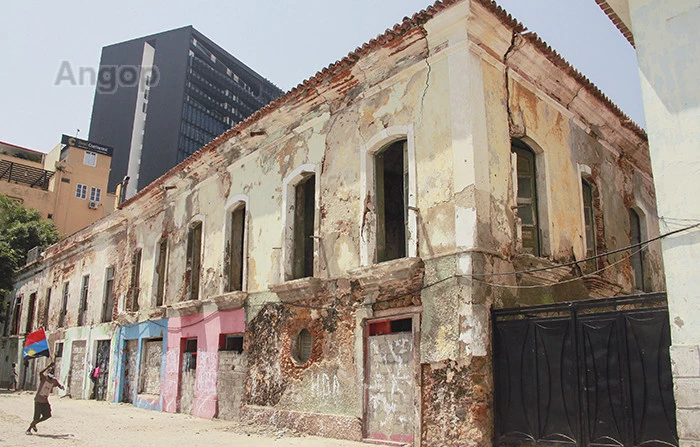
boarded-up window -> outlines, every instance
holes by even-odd
[[[295,187],[294,231],[292,266],[293,279],[309,277],[313,276],[313,257],[314,237],[315,193],[315,175],[310,175],[299,182]]]
[[[89,275],[85,275],[82,280],[81,295],[78,318],[78,326],[83,326],[86,322],[86,317],[88,301],[89,287]]]
[[[114,267],[108,267],[105,272],[105,285],[104,298],[102,312],[102,322],[108,322],[112,320],[114,303]]]
[[[131,278],[129,300],[127,310],[134,311],[139,311],[140,277],[142,253],[141,249],[138,249],[133,252],[131,263]]]
[[[161,383],[161,371],[162,349],[162,338],[146,340],[143,345],[142,354],[140,382],[139,393],[152,394],[160,395]]]
[[[375,168],[377,215],[377,261],[379,262],[406,257],[407,249],[406,228],[407,218],[408,158],[406,154],[407,140],[402,140],[393,143],[375,155]]]
[[[244,246],[245,222],[246,208],[244,204],[234,210],[231,214],[231,225],[229,261],[229,273],[228,277],[229,281],[228,291],[238,291],[243,290],[243,280]]]
[[[26,327],[26,333],[29,333],[33,331],[34,323],[34,318],[36,303],[36,292],[30,294],[28,306],[28,311]]]
[[[202,221],[196,221],[190,227],[188,236],[187,255],[187,262],[186,271],[188,283],[188,296],[190,300],[197,300],[199,297],[199,288],[201,269],[201,259],[202,249],[201,245],[202,233]]]
[[[513,140],[512,145],[512,152],[517,156],[517,203],[518,215],[521,225],[523,251],[538,256],[540,255],[539,230],[537,200],[536,165],[535,153],[527,146],[519,140]]]
[[[162,306],[164,302],[165,287],[167,271],[167,262],[168,242],[168,238],[163,238],[159,244],[158,254],[156,268],[156,306]]]

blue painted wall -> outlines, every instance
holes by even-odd
[[[117,370],[115,370],[117,381],[112,399],[112,402],[121,402],[123,396],[125,384],[125,371],[126,357],[125,353],[126,343],[129,340],[139,340],[137,352],[137,370],[141,371],[142,352],[144,340],[162,337],[161,378],[161,394],[156,403],[151,399],[140,399],[137,393],[137,389],[133,390],[132,400],[135,406],[147,409],[162,411],[162,390],[164,381],[167,347],[168,319],[162,319],[123,326],[118,329],[113,356],[116,360]]]

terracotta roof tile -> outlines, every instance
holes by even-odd
[[[382,34],[365,43],[341,59],[332,63],[298,85],[285,94],[269,103],[201,148],[185,160],[171,169],[121,205],[125,206],[163,183],[164,179],[181,170],[199,159],[205,154],[214,150],[231,137],[240,134],[243,130],[257,121],[288,103],[293,103],[300,96],[306,95],[308,91],[323,83],[346,68],[353,65],[361,58],[377,48],[383,46],[389,38],[400,37],[416,27],[420,27],[438,13],[463,0],[438,0],[433,4],[396,24]],[[529,41],[551,62],[562,69],[583,85],[585,89],[609,108],[619,117],[622,125],[630,129],[642,138],[646,139],[646,132],[615,105],[602,91],[534,33],[530,32],[522,35]],[[521,32],[526,28],[493,0],[471,0],[483,6],[494,15],[506,26],[516,32]]]

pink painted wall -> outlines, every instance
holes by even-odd
[[[166,362],[165,383],[163,391],[163,411],[173,413],[178,411],[180,384],[180,372],[183,347],[182,339],[197,337],[197,359],[195,391],[193,410],[193,416],[205,418],[212,418],[217,416],[218,401],[217,390],[218,356],[220,334],[241,333],[245,332],[245,313],[243,309],[170,318],[169,317]]]

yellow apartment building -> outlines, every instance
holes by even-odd
[[[43,217],[53,220],[60,234],[69,235],[87,226],[108,214],[114,209],[115,195],[106,193],[113,148],[73,137],[63,135],[60,143],[47,154],[0,141],[0,193],[19,201],[26,207],[38,210]]]

